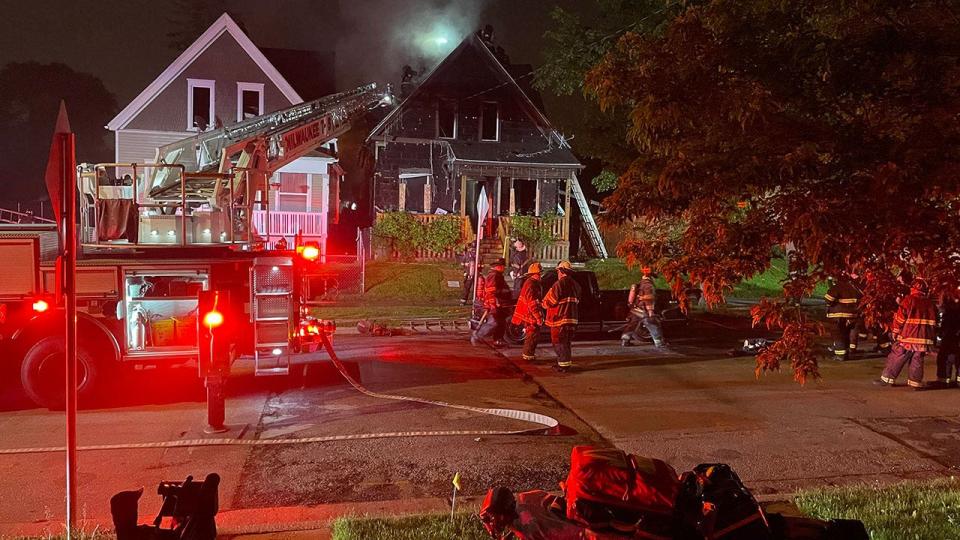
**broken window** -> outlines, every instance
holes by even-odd
[[[214,111],[214,81],[210,80],[188,79],[188,117],[187,126],[188,130],[198,130],[203,131],[213,127]]]
[[[238,82],[238,121],[240,121],[262,115],[263,113],[263,83],[250,83]]]
[[[489,102],[484,102],[481,108],[481,140],[486,141],[499,141],[499,107],[497,103]]]
[[[514,179],[515,203],[515,214],[534,215],[537,209],[537,181],[529,179]]]
[[[443,99],[438,102],[438,112],[437,119],[438,130],[437,134],[438,138],[454,139],[457,137],[458,119],[458,107],[456,101]]]

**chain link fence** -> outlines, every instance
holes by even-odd
[[[365,271],[366,263],[364,234],[358,234],[354,253],[343,255],[326,255],[324,263],[308,277],[310,287],[308,297],[315,302],[334,304],[362,296],[365,290]]]

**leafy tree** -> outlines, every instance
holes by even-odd
[[[625,33],[586,76],[586,87],[604,109],[625,108],[631,118],[628,139],[638,154],[620,176],[617,190],[607,199],[608,217],[620,222],[642,218],[685,223],[680,239],[641,238],[621,244],[620,252],[634,259],[657,263],[678,294],[688,280],[700,285],[708,302],[718,303],[735,283],[767,268],[773,246],[795,245],[799,269],[784,286],[788,295],[809,293],[817,280],[851,270],[872,276],[865,284],[867,320],[889,322],[889,307],[897,291],[893,275],[904,267],[927,278],[937,291],[955,290],[960,276],[957,253],[960,242],[960,121],[960,7],[956,0],[856,0],[715,0],[683,9],[660,33]],[[819,374],[811,346],[819,327],[782,301],[766,301],[754,310],[755,323],[784,328],[784,339],[758,357],[758,374],[788,361],[800,383]]]
[[[112,139],[103,127],[116,112],[117,106],[115,99],[99,79],[89,74],[77,72],[61,63],[45,64],[28,62],[7,64],[0,71],[0,145],[3,149],[3,165],[0,169],[0,183],[7,198],[18,200],[41,198],[45,193],[43,178],[49,151],[51,139],[61,100],[65,101],[72,130],[76,133],[78,161],[96,162],[112,161]]]

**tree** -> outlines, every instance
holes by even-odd
[[[867,322],[888,322],[896,272],[906,267],[927,278],[937,291],[956,290],[960,273],[957,254],[960,243],[960,121],[960,7],[956,0],[861,0],[856,2],[829,0],[717,0],[687,7],[658,34],[626,33],[587,74],[585,87],[604,109],[626,108],[631,122],[628,138],[638,155],[620,175],[617,190],[607,199],[608,217],[619,222],[643,218],[684,223],[679,239],[646,238],[622,243],[619,250],[629,258],[657,263],[678,294],[688,280],[701,285],[708,303],[717,303],[735,283],[767,268],[773,246],[795,245],[799,269],[785,285],[786,295],[809,293],[817,281],[849,270],[872,275],[865,286]],[[819,375],[811,346],[818,326],[782,301],[766,301],[754,310],[755,323],[783,327],[785,337],[758,358],[758,374],[788,361],[798,382]]]
[[[576,140],[575,149],[580,156],[600,160],[603,172],[591,181],[600,192],[607,191],[615,185],[615,180],[637,156],[636,148],[627,140],[629,124],[626,108],[613,105],[602,110],[595,101],[584,95],[584,81],[586,75],[616,43],[618,38],[628,31],[657,33],[677,10],[677,2],[665,3],[661,0],[593,0],[584,3],[575,10],[556,7],[551,11],[552,27],[545,33],[544,62],[536,71],[535,84],[538,88],[554,93],[559,104],[554,119],[561,128],[571,131]]]
[[[113,154],[110,133],[103,127],[117,111],[116,100],[99,79],[91,75],[77,72],[62,63],[44,64],[29,62],[8,64],[0,70],[0,145],[3,149],[3,163],[0,169],[0,183],[3,187],[5,196],[20,201],[41,197],[45,192],[43,177],[60,101],[65,100],[72,130],[76,133],[78,161],[99,162],[113,161]]]

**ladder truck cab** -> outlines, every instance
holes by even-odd
[[[217,322],[230,336],[230,356],[234,372],[252,371],[258,375],[286,375],[292,365],[321,361],[317,335],[332,331],[332,323],[311,318],[307,276],[323,261],[317,245],[287,246],[270,241],[268,196],[269,178],[282,166],[314,150],[350,129],[350,120],[377,106],[392,104],[390,90],[370,85],[250,119],[159,148],[155,163],[85,164],[78,166],[79,238],[69,240],[79,244],[76,278],[78,310],[78,391],[81,400],[92,395],[111,375],[126,366],[162,366],[197,362],[204,317],[212,308],[200,304],[205,291],[217,291]],[[16,371],[26,395],[43,407],[62,406],[64,382],[64,313],[57,285],[58,231],[56,225],[0,225],[0,328],[0,368]]]

